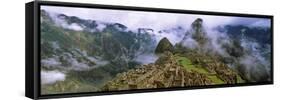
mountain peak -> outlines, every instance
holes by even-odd
[[[191,25],[191,27],[194,31],[198,32],[202,30],[203,26],[203,20],[201,18],[197,18]]]
[[[203,24],[203,20],[201,18],[197,18],[192,24],[191,26],[192,28],[191,32],[192,34],[192,38],[196,40],[200,45],[204,45],[206,43],[207,39],[206,32],[204,30]]]
[[[169,52],[173,51],[173,46],[169,40],[165,37],[162,39],[161,39],[156,48],[155,53],[158,54],[164,53],[166,51],[171,51]]]

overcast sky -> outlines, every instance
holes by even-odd
[[[101,9],[85,8],[66,7],[50,6],[41,6],[41,9],[43,9],[49,12],[53,13],[62,14],[60,13],[70,16],[75,16],[83,19],[87,19],[96,20],[104,22],[109,22],[120,23],[125,25],[130,28],[128,29],[134,30],[138,28],[151,28],[157,31],[160,30],[165,29],[174,28],[178,26],[182,26],[183,28],[187,29],[196,18],[202,18],[206,27],[207,28],[211,28],[215,27],[219,25],[234,24],[241,24],[251,26],[263,26],[270,27],[270,19],[256,18],[237,17],[221,16],[202,15],[188,14],[164,13],[156,12],[146,12],[138,11],[116,10]]]

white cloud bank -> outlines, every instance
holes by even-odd
[[[47,10],[47,11],[55,13],[61,13],[70,16],[76,16],[83,19],[87,19],[114,23],[120,23],[125,25],[130,29],[134,31],[138,28],[151,28],[155,31],[181,26],[186,29],[187,29],[196,18],[202,18],[204,21],[205,26],[208,28],[212,28],[219,25],[233,24],[238,25],[240,24],[245,25],[255,26],[270,27],[270,19],[258,18],[237,17],[223,16],[206,15],[186,14],[173,13],[151,12],[136,11],[122,10],[114,10],[102,9],[84,8],[68,7],[46,6],[42,6],[41,9]],[[76,27],[76,25],[73,25],[73,28],[80,30],[82,29]]]
[[[158,58],[159,57],[153,54],[142,54],[133,59],[136,61],[142,64],[147,64],[154,63]]]
[[[64,73],[57,71],[41,71],[41,84],[53,84],[57,82],[58,81],[64,81],[66,76]]]

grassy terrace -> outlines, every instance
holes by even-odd
[[[188,58],[184,57],[177,56],[176,58],[179,63],[188,71],[195,71],[202,74],[206,74],[207,77],[215,84],[225,84],[225,82],[220,79],[215,75],[211,73],[210,73],[204,68],[203,67],[203,66],[191,64],[193,63]]]

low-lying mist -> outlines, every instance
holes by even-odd
[[[64,73],[63,73],[59,71],[55,70],[53,71],[41,71],[41,83],[44,84],[52,84],[59,81],[64,81],[66,76]]]

